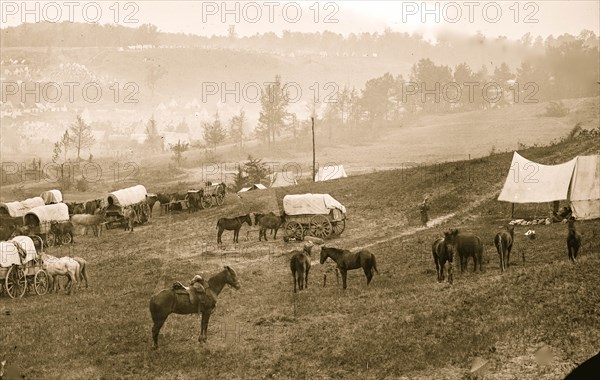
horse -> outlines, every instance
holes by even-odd
[[[514,226],[507,226],[507,231],[497,233],[494,239],[494,243],[500,258],[500,267],[502,272],[509,267],[510,255],[514,240]]]
[[[197,303],[191,302],[188,294],[178,295],[174,289],[164,289],[155,294],[151,297],[149,307],[153,323],[152,331],[153,345],[154,350],[158,348],[158,337],[161,328],[170,314],[202,314],[201,323],[201,330],[198,342],[206,342],[207,338],[207,330],[210,316],[216,306],[217,298],[225,285],[229,285],[238,290],[241,286],[237,278],[236,272],[230,266],[225,266],[221,272],[211,277],[208,281],[203,283],[204,293],[200,292]]]
[[[171,198],[169,194],[162,193],[158,193],[156,196],[156,200],[160,203],[160,214],[161,216],[163,212],[163,208],[166,211],[170,211],[170,206]]]
[[[79,214],[71,216],[71,221],[73,224],[80,225],[85,227],[87,234],[87,227],[92,227],[95,236],[99,236],[99,226],[104,222],[105,218],[105,210],[100,208],[95,211],[95,215],[88,215],[84,214],[80,215]]]
[[[84,259],[76,256],[71,259],[75,260],[79,265],[79,266],[78,279],[79,277],[81,284],[85,279],[85,286],[86,290],[88,288],[87,265],[87,261]],[[72,284],[70,280],[69,278],[65,287],[70,288]]]
[[[453,256],[448,250],[443,238],[438,238],[433,242],[432,247],[432,253],[434,261],[436,268],[438,284],[445,280],[445,272],[446,262],[448,262],[448,280],[449,284],[453,284]]]
[[[266,214],[255,214],[256,224],[260,226],[259,233],[259,241],[262,241],[262,236],[267,242],[266,232],[267,228],[275,231],[273,239],[276,239],[277,232],[280,227],[285,221],[285,215],[283,212],[279,217],[272,212]]]
[[[126,206],[123,212],[125,224],[124,229],[126,231],[130,231],[131,234],[133,232],[134,224],[138,219],[138,216],[135,210],[132,206]]]
[[[293,255],[290,260],[290,267],[294,281],[294,293],[296,293],[297,289],[302,290],[308,286],[308,276],[311,266],[310,258],[308,256],[305,250],[300,251],[295,251]]]
[[[155,204],[158,200],[158,195],[153,194],[151,195],[147,195],[146,198],[146,202],[148,206],[149,210],[149,216],[152,217],[153,208]]]
[[[581,244],[582,236],[575,228],[575,219],[571,217],[568,220],[568,230],[567,241],[568,255],[569,259],[575,264],[577,257]]]
[[[354,253],[348,250],[331,247],[321,246],[320,263],[324,264],[328,257],[329,258],[336,262],[338,268],[342,275],[343,285],[343,289],[347,289],[347,271],[355,269],[362,268],[367,279],[367,285],[369,285],[373,277],[374,273],[379,273],[377,268],[375,255],[365,248]]]
[[[482,267],[483,255],[483,245],[481,239],[472,233],[465,232],[461,232],[457,229],[452,229],[449,231],[444,233],[444,243],[452,256],[456,251],[460,259],[461,273],[467,269],[468,258],[473,256],[474,266],[474,273],[479,265],[479,271],[483,271]]]
[[[217,223],[215,228],[218,230],[217,237],[217,243],[222,244],[221,236],[224,230],[234,230],[234,237],[233,239],[234,243],[238,243],[239,231],[244,223],[246,223],[250,226],[252,226],[252,221],[249,213],[245,215],[240,216],[233,218],[220,218]]]
[[[72,222],[68,221],[63,223],[59,223],[54,221],[52,221],[50,226],[50,230],[54,233],[56,237],[59,237],[63,235],[69,235],[71,243],[75,243],[74,240],[74,227]],[[60,242],[62,240],[60,239],[56,239]]]
[[[74,286],[69,287],[68,294],[71,295],[73,288],[78,287],[80,268],[79,262],[70,257],[66,257],[58,258],[42,252],[43,269],[47,271],[49,279],[51,277],[52,289],[56,289],[58,285],[56,280],[58,275],[67,276],[69,280]]]
[[[96,200],[92,200],[85,202],[85,213],[92,215],[94,215],[96,210],[101,207],[101,204],[102,200],[100,199],[94,199]]]
[[[188,213],[194,212],[199,210],[200,208],[200,199],[201,197],[199,192],[188,192],[186,196],[186,200],[188,203]]]

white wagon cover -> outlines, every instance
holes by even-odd
[[[21,217],[25,215],[28,211],[36,207],[45,205],[44,200],[40,197],[33,197],[35,198],[30,198],[23,201],[17,201],[4,203],[0,203],[0,207],[5,208],[11,217]]]
[[[68,208],[66,204],[62,203],[56,203],[58,204],[47,205],[36,207],[30,210],[25,216],[26,221],[33,215],[37,218],[40,223],[45,223],[54,221],[59,222],[69,221],[69,217]]]
[[[58,190],[56,189],[52,189],[54,190],[49,190],[41,194],[40,197],[44,200],[45,204],[55,203],[59,203],[63,201],[62,193]]]
[[[319,214],[325,215],[329,214],[331,209],[338,209],[345,213],[346,213],[346,209],[343,205],[328,194],[308,194],[285,195],[283,199],[283,204],[284,210],[287,215],[299,215],[310,214],[314,215]]]
[[[142,185],[137,185],[132,187],[119,190],[109,193],[108,198],[112,198],[114,205],[118,206],[123,207],[131,205],[136,204],[145,200],[147,193],[146,188]]]
[[[15,265],[21,265],[21,259],[19,255],[17,247],[15,242],[9,241],[0,241],[0,267],[7,268],[14,264]]]
[[[36,258],[37,254],[33,240],[27,236],[17,236],[13,238],[12,237],[11,241],[18,244],[25,251],[26,255],[25,259],[21,262],[24,264]]]

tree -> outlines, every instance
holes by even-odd
[[[207,122],[203,122],[202,126],[204,129],[204,139],[207,145],[213,147],[213,150],[216,150],[217,145],[224,141],[226,134],[221,124],[218,111],[217,111],[215,115],[215,119],[213,123]]]
[[[145,129],[146,135],[146,139],[143,144],[153,153],[159,152],[164,150],[162,137],[159,135],[157,125],[155,119],[153,114],[147,124]]]
[[[267,185],[267,179],[270,172],[269,168],[266,164],[262,162],[262,159],[256,159],[249,155],[248,158],[248,162],[244,164],[244,171],[247,175],[247,182],[245,183],[252,184],[262,183]]]
[[[230,137],[234,143],[239,144],[240,150],[243,146],[244,134],[243,127],[246,120],[245,111],[241,108],[239,115],[233,116],[230,120],[230,129],[229,133]]]
[[[236,193],[248,184],[247,179],[247,175],[245,174],[243,169],[241,165],[238,165],[238,170],[234,178],[233,188]]]
[[[181,167],[181,164],[185,157],[183,157],[183,153],[189,149],[189,143],[185,142],[183,143],[179,139],[177,144],[172,144],[171,143],[170,148],[173,153],[173,155],[172,159],[176,162],[177,167]]]
[[[52,159],[53,163],[58,163],[61,157],[61,153],[63,156],[62,163],[66,162],[69,148],[71,143],[70,140],[71,140],[67,129],[65,131],[62,137],[59,141],[55,142],[54,147]]]
[[[86,123],[80,114],[76,116],[76,121],[70,128],[70,142],[77,151],[77,158],[78,162],[82,160],[80,156],[82,149],[89,148],[95,143],[94,138],[91,132],[91,126]]]
[[[369,122],[372,124],[377,121],[383,120],[388,121],[390,112],[392,108],[391,96],[393,92],[395,85],[394,77],[389,73],[385,73],[382,77],[372,79],[366,82],[364,91],[362,89],[361,104],[362,109],[366,112]]]
[[[267,141],[270,148],[276,137],[280,132],[284,125],[284,120],[287,115],[286,109],[289,101],[285,93],[283,93],[280,76],[276,75],[275,82],[270,83],[262,93],[261,98],[261,108],[258,124],[256,131],[257,135]]]

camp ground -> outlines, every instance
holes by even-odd
[[[498,198],[499,201],[515,203],[538,203],[564,201],[568,201],[572,210],[572,215],[579,220],[593,219],[600,218],[600,155],[578,156],[567,162],[555,165],[544,165],[529,160],[515,152],[502,190]]]
[[[328,165],[320,168],[315,176],[315,182],[327,181],[342,178],[346,178],[347,174],[345,170],[343,165]]]

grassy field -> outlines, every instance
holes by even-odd
[[[581,259],[575,266],[567,261],[565,225],[536,226],[538,240],[525,240],[525,227],[517,228],[511,269],[501,275],[492,237],[509,219],[509,205],[495,200],[505,178],[512,154],[501,153],[477,159],[416,168],[372,173],[338,180],[267,191],[241,199],[228,194],[225,206],[190,214],[185,213],[157,216],[131,234],[118,229],[104,232],[101,237],[75,236],[76,244],[68,249],[50,248],[51,255],[75,254],[89,260],[91,287],[70,296],[60,293],[13,300],[0,296],[0,353],[31,379],[107,379],[132,378],[183,379],[212,378],[345,379],[467,379],[472,358],[479,356],[491,362],[487,379],[561,379],[572,367],[596,353],[600,334],[599,308],[600,220],[577,223],[584,237]],[[368,289],[361,271],[350,272],[346,292],[334,284],[331,262],[312,265],[308,289],[294,296],[288,261],[291,252],[299,243],[257,242],[256,232],[247,243],[243,227],[239,246],[231,244],[231,233],[224,233],[225,250],[216,249],[215,226],[217,218],[275,207],[287,193],[329,193],[348,207],[347,231],[327,244],[347,248],[367,245],[377,257],[380,273]],[[238,291],[225,287],[212,317],[207,344],[198,344],[199,320],[194,316],[171,316],[161,331],[159,350],[151,350],[149,297],[176,280],[189,281],[197,272],[207,276],[218,272],[225,265],[231,265],[237,272],[243,287]],[[476,232],[485,242],[484,273],[457,273],[454,285],[437,284],[430,244],[450,226]],[[552,146],[532,148],[520,151],[526,157],[544,164],[563,162],[579,154],[598,153],[599,139],[571,139]],[[430,228],[420,228],[417,206],[425,193],[431,194],[431,218],[447,222]],[[549,345],[554,355],[549,365],[539,366],[532,355],[541,345]],[[519,216],[546,216],[548,205],[518,207]],[[329,272],[327,288],[322,286],[323,275]],[[145,184],[150,189],[159,182]]]

